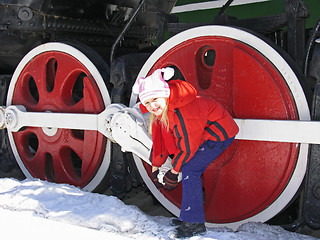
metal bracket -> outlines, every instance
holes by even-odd
[[[293,58],[298,65],[302,70],[304,60],[305,52],[305,23],[306,19],[309,15],[308,9],[305,2],[298,0],[285,0],[285,9],[288,21],[288,51],[289,55]]]
[[[320,144],[312,144],[309,149],[308,166],[306,174],[305,189],[304,193],[303,206],[303,210],[302,214],[304,219],[308,226],[314,229],[320,229]],[[320,83],[318,80],[314,92],[314,96],[312,114],[312,118],[316,121],[320,121]],[[318,135],[316,132],[314,135]]]
[[[110,59],[110,63],[111,65],[114,59],[116,49],[118,45],[124,37],[125,34],[131,26],[139,13],[144,10],[144,8],[145,0],[140,0],[140,2],[134,11],[131,17],[124,27],[123,29],[112,46],[111,48]]]

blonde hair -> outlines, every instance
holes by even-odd
[[[168,100],[166,100],[166,105],[161,116],[159,117],[158,117],[150,112],[149,121],[149,132],[152,136],[152,132],[153,122],[157,120],[161,123],[159,124],[163,124],[163,125],[167,131],[169,130],[169,126],[168,111]]]

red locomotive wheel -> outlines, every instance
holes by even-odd
[[[48,43],[37,47],[28,53],[19,64],[13,76],[8,90],[7,105],[24,105],[28,111],[41,112],[49,111],[54,112],[81,113],[99,113],[104,110],[106,106],[110,104],[110,98],[103,77],[95,66],[87,56],[77,49],[69,45],[61,43]],[[17,161],[24,174],[28,177],[32,177],[55,182],[71,184],[89,190],[94,190],[103,179],[109,166],[110,158],[109,144],[104,136],[96,131],[27,127],[17,132],[9,132],[10,143]],[[109,69],[102,69],[107,73]]]
[[[306,99],[304,93],[294,72],[284,59],[269,45],[259,38],[245,31],[236,28],[217,26],[208,26],[191,29],[176,35],[159,47],[150,57],[140,72],[138,77],[143,77],[152,73],[155,69],[170,66],[174,67],[181,78],[190,83],[198,90],[199,94],[213,97],[222,103],[234,118],[256,119],[309,120],[310,116]],[[299,144],[271,142],[236,140],[215,162],[209,166],[203,175],[204,205],[207,223],[217,227],[222,225],[234,228],[245,222],[252,221],[258,221],[265,222],[281,211],[291,200],[299,188],[305,172],[307,155],[307,145]],[[165,207],[175,215],[179,215],[182,188],[181,184],[173,191],[160,190],[156,189],[150,180],[151,167],[135,156],[136,163],[141,174],[151,191]],[[138,99],[132,95],[131,104]]]

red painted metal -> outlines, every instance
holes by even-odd
[[[168,66],[175,66],[181,71],[185,80],[193,84],[200,94],[212,97],[220,101],[235,118],[270,119],[297,119],[298,116],[294,100],[286,83],[282,76],[275,68],[271,62],[254,49],[244,43],[228,38],[207,36],[187,40],[177,45],[160,57],[151,69],[150,73],[156,69]],[[230,223],[246,219],[257,214],[267,208],[274,200],[278,198],[288,182],[295,168],[299,148],[299,144],[236,140],[213,164],[209,165],[203,176],[203,183],[205,198],[204,206],[207,222],[218,223]],[[181,183],[174,191],[161,190],[162,194],[176,206],[180,207],[181,197]],[[215,50],[215,60],[213,66],[204,60],[207,50]],[[150,167],[145,164],[146,171],[150,174]]]
[[[40,53],[28,63],[21,72],[15,86],[12,101],[13,105],[24,105],[28,111],[40,112],[44,111],[78,113],[100,113],[105,107],[98,86],[88,70],[76,59],[68,54],[56,51]],[[45,180],[71,184],[76,186],[83,187],[91,180],[100,166],[106,147],[106,140],[103,135],[95,131],[84,131],[65,129],[58,129],[57,133],[53,136],[46,135],[41,128],[27,127],[21,131],[12,134],[19,154],[22,161],[32,176]]]

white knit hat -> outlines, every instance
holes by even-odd
[[[163,97],[168,98],[170,95],[170,91],[168,83],[164,80],[168,80],[172,78],[174,74],[174,69],[169,67],[166,68],[160,69],[155,70],[151,75],[145,78],[140,77],[142,78],[137,79],[137,80],[133,86],[132,90],[134,94],[139,94],[139,98],[142,104],[147,100],[153,98]],[[162,75],[163,72],[163,77]]]

